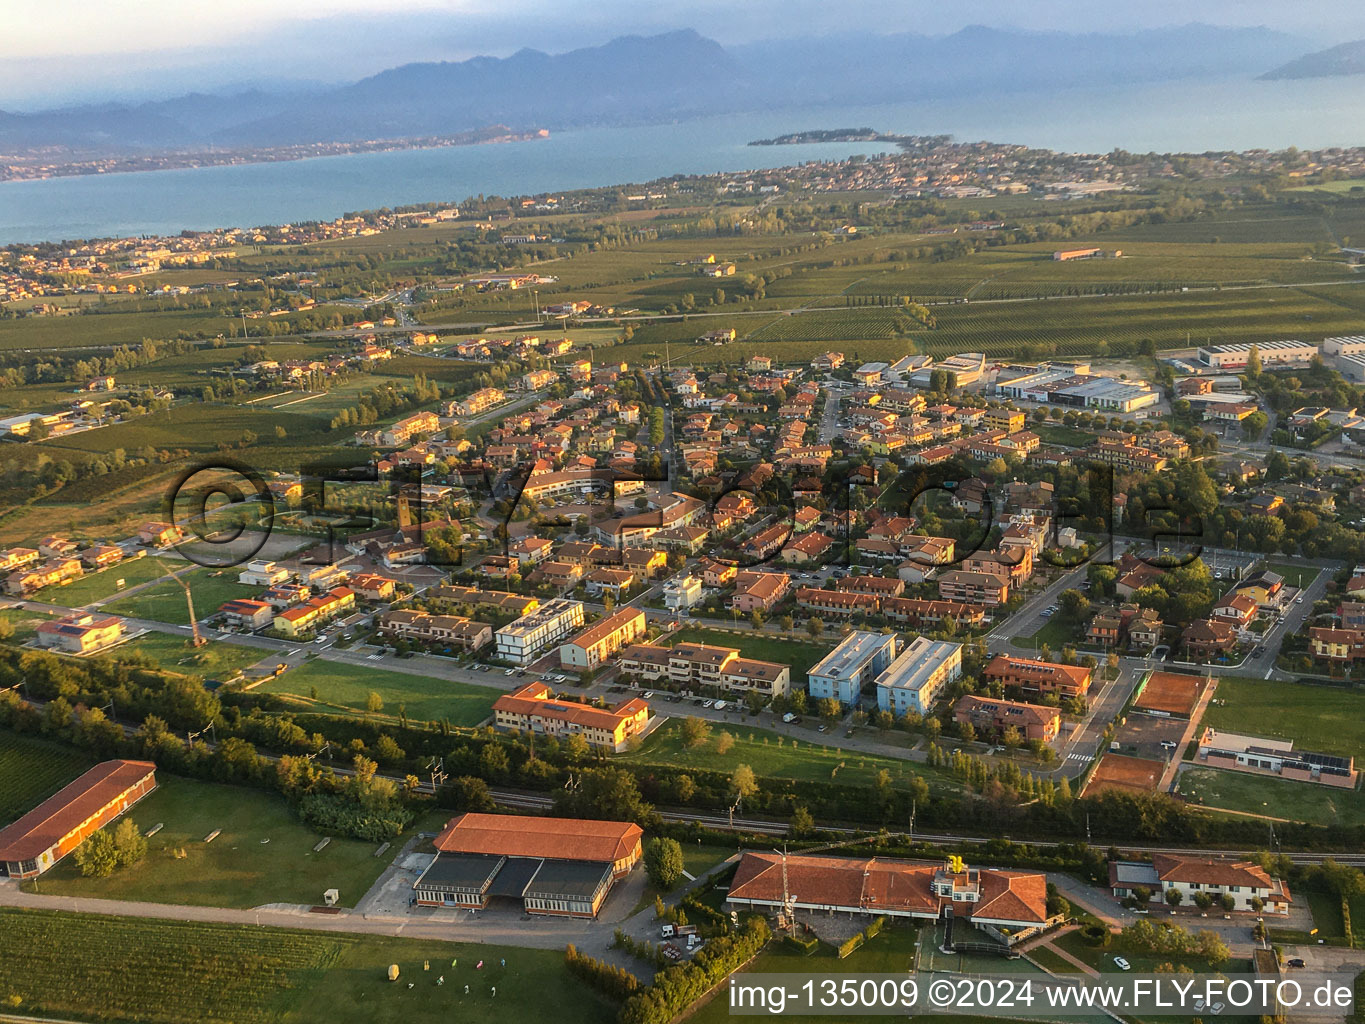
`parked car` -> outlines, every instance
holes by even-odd
[[[1124,957],[1115,955],[1113,959],[1114,964],[1122,970],[1127,971],[1131,970],[1131,964]]]
[[[643,695],[643,699],[650,699],[654,697],[653,691],[646,691]]]
[[[1304,959],[1295,956],[1294,958],[1290,958],[1286,961],[1286,965],[1291,968],[1304,968],[1306,965]]]
[[[707,699],[702,702],[701,708],[712,708],[715,702],[711,699]]]

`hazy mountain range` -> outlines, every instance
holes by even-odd
[[[1365,74],[1365,40],[1357,40],[1305,55],[1263,74],[1263,79],[1298,79]]]
[[[17,152],[51,145],[108,151],[204,147],[241,148],[447,135],[502,123],[515,130],[653,122],[729,112],[795,106],[889,102],[995,92],[1236,75],[1255,76],[1303,52],[1303,41],[1265,28],[1227,28],[1196,24],[1126,34],[1080,34],[969,27],[948,36],[932,37],[912,33],[788,39],[726,47],[691,30],[616,38],[604,44],[552,55],[526,48],[508,57],[404,64],[343,86],[247,91],[226,95],[191,94],[156,102],[87,106],[23,113],[0,112],[0,152]]]

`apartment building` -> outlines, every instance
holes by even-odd
[[[808,671],[808,692],[812,699],[835,699],[845,706],[851,706],[858,702],[864,688],[894,661],[898,648],[898,639],[895,633],[879,633],[867,631],[853,631],[845,636],[835,648]]]
[[[735,574],[734,580],[736,588],[730,602],[732,609],[742,613],[750,613],[754,611],[768,612],[784,598],[790,589],[790,578],[787,574],[756,571],[740,571]]]
[[[485,387],[477,390],[461,400],[449,403],[447,407],[447,415],[473,416],[492,408],[505,400],[506,396],[502,390],[492,387]]]
[[[13,572],[6,576],[4,585],[6,593],[19,596],[25,596],[45,587],[58,585],[83,575],[84,571],[79,559],[64,557],[49,560],[39,565]]]
[[[943,572],[937,579],[940,599],[994,607],[1004,604],[1008,600],[1010,589],[1009,581],[993,574],[960,570]]]
[[[911,710],[922,715],[928,714],[950,683],[961,677],[963,644],[931,640],[922,636],[914,639],[875,680],[878,709],[901,715]]]
[[[124,623],[119,617],[88,614],[74,614],[57,619],[40,623],[36,631],[36,641],[40,647],[69,654],[82,655],[91,654],[120,643],[124,635]]]
[[[641,733],[649,718],[649,706],[643,699],[631,698],[610,709],[594,707],[574,701],[555,699],[553,692],[544,682],[534,681],[496,699],[493,705],[493,726],[500,731],[527,732],[562,739],[575,735],[582,736],[591,746],[619,753],[625,750],[630,740]]]
[[[881,608],[882,614],[892,621],[916,629],[939,628],[950,620],[959,626],[974,627],[983,624],[986,609],[982,606],[952,601],[897,597],[884,599]]]
[[[679,643],[670,648],[651,644],[636,644],[624,649],[619,662],[621,672],[647,681],[666,680],[678,688],[694,689],[705,687],[734,692],[755,691],[769,697],[788,694],[790,687],[790,669],[788,665],[740,657],[737,649],[694,643]]]
[[[1015,728],[1023,739],[1050,742],[1059,734],[1060,716],[1056,708],[976,695],[963,695],[954,706],[954,720],[960,724],[969,723],[983,736],[999,736],[1008,728]]]
[[[528,665],[548,647],[561,641],[584,624],[584,607],[581,602],[564,599],[552,599],[496,631],[494,637],[496,644],[496,658],[518,666]]]
[[[1131,896],[1136,888],[1143,888],[1159,900],[1166,891],[1173,889],[1181,893],[1186,902],[1192,902],[1195,895],[1201,892],[1218,900],[1225,894],[1233,897],[1235,910],[1288,914],[1291,899],[1287,886],[1254,863],[1247,861],[1219,860],[1178,855],[1155,854],[1151,863],[1115,860],[1109,862],[1109,879],[1111,891],[1116,898]]]
[[[493,641],[492,625],[457,615],[429,614],[421,611],[393,610],[378,615],[376,622],[380,635],[390,638],[446,645],[475,652]]]
[[[1091,683],[1092,673],[1088,668],[998,654],[985,666],[984,677],[988,682],[1001,682],[1004,686],[1042,695],[1053,694],[1063,700],[1085,695]]]
[[[355,594],[346,587],[337,587],[278,612],[273,619],[273,628],[284,636],[295,639],[310,633],[355,605]]]
[[[603,664],[612,656],[646,632],[646,616],[642,610],[631,607],[622,607],[564,643],[559,650],[560,662],[562,666],[584,671],[595,669]]]
[[[841,617],[874,614],[879,610],[880,600],[875,594],[803,587],[796,590],[796,604],[805,610],[821,614]]]

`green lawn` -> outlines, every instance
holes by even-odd
[[[10,608],[0,609],[0,621],[7,623],[13,630],[12,640],[21,643],[33,638],[36,632],[36,626],[50,617],[43,613],[32,612]]]
[[[1365,693],[1333,687],[1225,676],[1220,678],[1215,696],[1218,704],[1210,703],[1201,724],[1227,731],[1272,738],[1293,740],[1297,749],[1346,756],[1358,756],[1365,747]]]
[[[806,781],[836,782],[843,785],[871,786],[882,769],[890,771],[894,786],[903,787],[915,776],[924,777],[936,791],[961,789],[959,783],[949,776],[924,764],[819,745],[803,739],[795,739],[745,725],[713,723],[709,739],[697,747],[688,748],[683,745],[681,719],[674,718],[649,735],[640,749],[619,756],[632,761],[729,772],[740,764],[748,764],[758,776]],[[734,738],[733,747],[723,755],[716,752],[719,735],[728,730]]]
[[[1280,575],[1284,578],[1286,585],[1301,588],[1310,585],[1320,574],[1321,570],[1317,567],[1286,563],[1268,562],[1267,566],[1268,570]]]
[[[184,589],[172,579],[151,586],[136,594],[118,598],[103,606],[103,610],[116,614],[182,625],[190,624]],[[194,602],[195,614],[201,621],[216,611],[220,605],[233,598],[258,597],[261,588],[238,584],[236,569],[219,570],[200,567],[181,574],[181,578],[189,585]]]
[[[1121,955],[1130,962],[1132,972],[1150,975],[1159,964],[1166,963],[1189,966],[1197,973],[1208,973],[1208,962],[1200,958],[1165,954],[1150,954],[1127,949],[1123,940],[1115,936],[1107,947],[1100,948],[1087,944],[1079,931],[1072,931],[1055,940],[1055,945],[1103,973],[1123,973],[1113,963],[1113,956]],[[1250,962],[1233,957],[1218,969],[1222,973],[1248,971]],[[1192,932],[1201,929],[1200,918],[1168,919]],[[1160,924],[1160,916],[1154,916],[1154,923]]]
[[[172,634],[149,632],[117,648],[115,654],[133,652],[151,657],[164,669],[225,681],[273,652],[220,640],[211,640],[200,648],[193,647],[192,641]]]
[[[324,1021],[346,1024],[439,1024],[455,1020],[478,1020],[484,1024],[513,1024],[540,1019],[551,1005],[558,1024],[610,1024],[616,1009],[564,969],[562,952],[208,923],[114,917],[0,908],[0,931],[6,935],[6,956],[0,959],[0,996],[14,1012],[79,1020],[164,1024],[200,1021],[231,1024],[300,1024]],[[386,973],[393,963],[401,969],[398,983],[389,983]]]
[[[34,595],[36,600],[77,608],[111,597],[121,591],[168,575],[166,564],[158,558],[149,556],[124,562],[95,573],[90,573],[66,585],[45,588]],[[183,564],[177,561],[173,565],[178,571]],[[120,579],[124,581],[124,587],[117,586]]]
[[[369,692],[377,692],[384,701],[383,714],[396,717],[401,704],[409,720],[435,721],[444,718],[459,726],[475,726],[491,715],[492,702],[503,692],[489,688],[387,670],[319,660],[315,660],[268,681],[259,686],[260,692],[288,694],[311,700],[315,688],[317,701],[362,713],[366,711]]]
[[[671,642],[687,641],[739,649],[741,657],[791,665],[791,684],[795,687],[804,687],[809,669],[828,653],[833,645],[813,642],[809,640],[750,631],[732,631],[700,627],[688,627],[673,635]]]
[[[343,905],[354,906],[392,859],[373,857],[378,844],[335,837],[317,854],[312,849],[323,837],[300,823],[282,797],[252,789],[191,780],[159,773],[158,788],[128,813],[144,832],[159,823],[165,827],[149,839],[146,859],[105,879],[81,877],[73,859],[67,859],[35,883],[41,893],[184,904],[248,908],[268,903],[321,903],[324,889],[338,887]],[[210,844],[203,839],[217,829],[222,831]]]
[[[1056,614],[1051,617],[1031,636],[1013,636],[1010,641],[1013,646],[1031,651],[1039,650],[1043,644],[1047,644],[1053,655],[1060,655],[1063,647],[1076,645],[1084,641],[1084,633],[1080,626],[1068,620],[1060,614]]]
[[[1265,815],[1271,817],[1322,825],[1338,824],[1349,827],[1365,823],[1365,795],[1357,790],[1337,790],[1315,784],[1208,768],[1187,768],[1180,776],[1180,792],[1199,805],[1211,808]]]
[[[73,749],[7,731],[0,731],[0,806],[0,827],[13,821],[73,780],[94,763],[93,758]]]
[[[1030,419],[1025,429],[1037,434],[1044,443],[1073,447],[1084,447],[1094,443],[1097,435],[1095,433],[1066,425],[1058,421],[1049,421],[1045,423],[1039,423]]]

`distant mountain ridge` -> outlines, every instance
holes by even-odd
[[[824,104],[879,103],[1048,87],[1077,87],[1205,76],[1254,74],[1303,51],[1302,40],[1263,28],[1227,28],[1195,24],[1123,35],[1026,32],[973,26],[941,38],[914,34],[783,39],[726,48],[688,28],[649,37],[623,36],[603,44],[552,55],[526,48],[505,58],[477,57],[462,61],[403,64],[344,86],[276,93],[254,90],[227,96],[192,94],[153,103],[79,107],[26,114],[0,113],[0,152],[60,146],[101,150],[215,147],[243,148],[452,135],[501,123],[516,131],[657,122],[720,113]]]
[[[1267,80],[1288,80],[1353,75],[1365,73],[1365,40],[1357,40],[1304,55],[1264,74],[1261,78]]]

